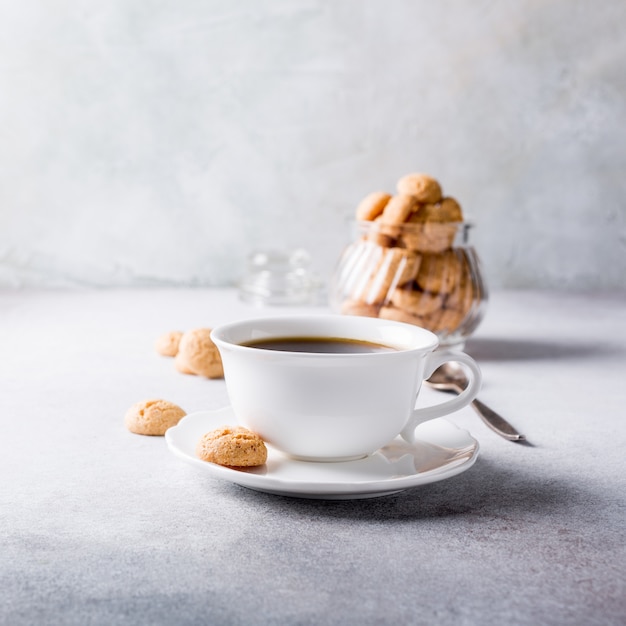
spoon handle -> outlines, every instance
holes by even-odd
[[[495,432],[506,439],[513,441],[521,441],[525,440],[525,436],[519,433],[516,429],[497,413],[480,401],[476,399],[472,401],[471,405],[482,419],[485,424]]]

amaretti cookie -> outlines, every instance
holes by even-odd
[[[193,370],[183,355],[177,354],[174,358],[174,366],[177,371],[184,374],[189,375],[198,375],[194,369]]]
[[[250,467],[262,465],[267,461],[267,449],[263,440],[255,433],[245,428],[224,426],[203,435],[197,444],[196,451],[197,456],[202,460],[230,467]]]
[[[365,197],[359,204],[356,210],[356,219],[362,221],[371,221],[381,215],[385,207],[391,198],[390,194],[383,192],[372,192]]]
[[[418,206],[418,201],[414,196],[402,193],[392,197],[386,205],[382,213],[381,221],[386,224],[400,224],[406,221],[413,212]]]
[[[362,301],[357,300],[347,299],[341,304],[341,313],[347,315],[353,315],[369,317],[378,317],[378,306],[374,304],[368,304]]]
[[[456,234],[456,226],[442,223],[428,222],[423,223],[413,222],[411,217],[404,227],[397,241],[397,245],[423,253],[430,252],[443,252],[451,248]]]
[[[429,175],[421,173],[413,173],[405,176],[400,179],[397,184],[398,193],[414,197],[418,203],[435,203],[440,201],[442,197],[442,192],[440,184],[436,179]]]
[[[385,223],[381,215],[370,222],[371,225],[365,237],[365,239],[381,247],[393,247],[397,244],[397,239],[400,234],[402,229],[399,226]]]
[[[185,332],[182,336],[180,340],[178,353],[175,360],[175,366],[177,370],[183,373],[200,375],[213,379],[223,377],[223,368],[220,354],[217,347],[210,338],[211,328],[199,328]]]
[[[170,331],[158,337],[155,343],[155,348],[157,353],[163,356],[174,357],[177,355],[179,347],[180,340],[183,334],[183,331]]]
[[[403,285],[416,277],[420,266],[420,256],[410,250],[395,248],[384,248],[376,263],[372,265],[372,270],[368,280],[357,293],[352,294],[356,299],[361,300],[369,304],[384,302],[388,297],[392,289],[399,285]]]
[[[443,298],[442,294],[425,292],[421,290],[414,284],[408,284],[403,287],[399,287],[394,290],[390,298],[391,303],[397,308],[409,311],[419,311],[421,315],[428,315],[442,308],[443,304]]]
[[[426,204],[420,205],[419,209],[412,214],[407,221],[411,223],[424,223],[428,222],[439,223],[454,223],[463,221],[463,217],[462,210],[458,202],[454,198],[446,197],[439,202],[432,204]]]
[[[171,402],[160,399],[152,399],[136,403],[129,408],[125,415],[125,425],[131,432],[142,435],[159,436],[164,435],[169,428],[174,426],[187,414],[182,408]]]
[[[447,294],[451,292],[456,284],[460,281],[463,268],[459,257],[453,249],[440,254],[428,254],[422,255],[422,260],[415,280],[421,289],[428,292]]]

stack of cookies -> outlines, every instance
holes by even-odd
[[[470,334],[480,322],[486,294],[475,252],[462,239],[468,234],[461,207],[454,198],[444,196],[440,183],[428,174],[415,173],[402,177],[397,184],[397,193],[374,192],[366,196],[357,207],[356,214],[362,237],[345,251],[336,270],[331,291],[331,306],[342,313],[385,318],[419,325],[438,334],[442,344],[454,343]]]

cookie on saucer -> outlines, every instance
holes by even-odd
[[[251,467],[263,465],[267,458],[267,449],[263,440],[255,433],[243,427],[234,427],[224,426],[215,430],[205,433],[198,442],[196,449],[197,456],[202,460],[229,467]]]

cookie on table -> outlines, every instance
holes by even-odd
[[[190,366],[185,357],[178,353],[174,358],[174,366],[177,371],[184,374],[189,375],[197,375],[196,371]]]
[[[224,426],[215,430],[205,433],[198,442],[196,449],[196,453],[199,458],[205,461],[229,467],[251,467],[263,465],[267,459],[267,449],[263,440],[255,433],[243,427],[234,427]]]
[[[440,201],[442,197],[442,190],[438,181],[430,175],[422,173],[413,173],[403,176],[397,183],[397,190],[400,194],[412,196],[420,203],[435,203]]]
[[[211,379],[222,378],[224,374],[221,357],[217,347],[210,338],[211,328],[199,328],[184,332],[180,340],[178,353],[175,359],[175,368],[182,373],[200,375]]]
[[[187,414],[182,408],[171,402],[160,399],[152,399],[136,403],[129,408],[125,415],[125,426],[132,432],[137,434],[155,436],[162,436],[170,427],[174,426]]]
[[[183,331],[170,331],[158,337],[155,343],[155,348],[157,353],[163,356],[174,357],[177,355],[179,347],[180,340],[183,334]]]
[[[391,198],[390,194],[383,192],[372,192],[365,197],[359,204],[356,210],[356,218],[360,221],[371,221],[381,215],[385,207]]]

